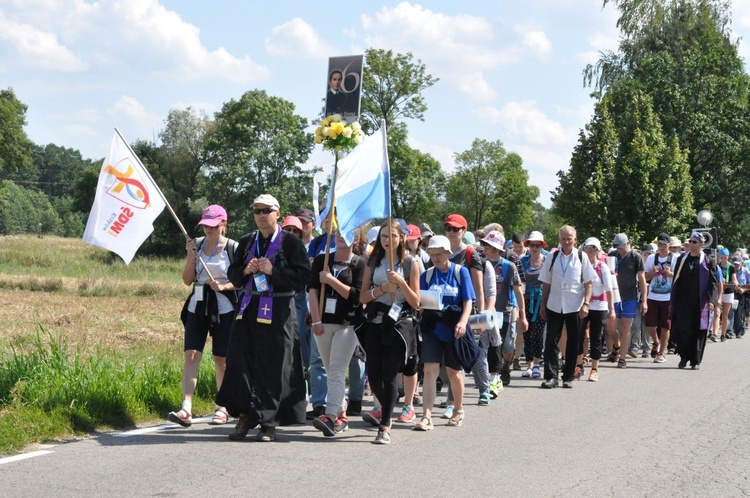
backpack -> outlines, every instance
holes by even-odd
[[[232,239],[227,238],[227,243],[225,244],[224,251],[228,253],[228,258],[231,266],[234,261],[235,252],[238,245],[238,242]],[[199,252],[204,240],[205,240],[205,236],[201,237],[195,238],[195,243],[199,250]]]
[[[459,286],[461,285],[460,270],[462,267],[462,265],[451,263],[453,266],[453,271],[454,277],[456,281]],[[427,269],[425,273],[426,273],[425,278],[428,285],[429,285],[434,275],[435,267],[430,267],[432,268]]]

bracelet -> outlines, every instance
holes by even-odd
[[[374,292],[374,288],[371,288],[370,293],[371,297],[374,299],[375,299]]]
[[[322,323],[322,321],[316,321],[318,322],[314,322],[310,325],[312,326],[321,325]]]

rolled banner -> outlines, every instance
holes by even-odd
[[[610,269],[612,277],[612,290],[614,303],[620,303],[621,301],[617,279],[616,266],[616,260],[615,256],[608,256],[608,265]]]
[[[420,290],[420,309],[436,310],[438,311],[442,310],[442,290]]]
[[[486,311],[481,313],[469,316],[469,324],[472,330],[490,329],[494,327],[494,324],[496,316],[494,311]]]

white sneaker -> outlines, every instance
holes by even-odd
[[[447,405],[441,416],[442,418],[446,419],[450,419],[453,415],[454,410],[454,406],[452,405]]]

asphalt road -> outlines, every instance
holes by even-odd
[[[144,428],[148,433],[111,435],[35,448],[49,452],[21,460],[0,460],[0,496],[310,496],[375,496],[403,494],[407,496],[666,496],[750,496],[750,337],[725,343],[708,344],[701,371],[677,370],[677,357],[668,355],[668,364],[654,364],[650,358],[631,360],[625,371],[603,362],[598,383],[576,382],[574,389],[541,390],[538,380],[523,379],[514,371],[512,382],[489,407],[476,407],[477,391],[469,387],[464,426],[450,429],[437,417],[434,431],[421,433],[399,424],[394,426],[391,446],[372,445],[376,430],[360,420],[351,419],[349,432],[327,439],[310,425],[280,429],[276,443],[255,443],[251,433],[245,441],[233,442],[227,439],[231,426],[213,427],[204,422],[185,429],[174,426]]]

